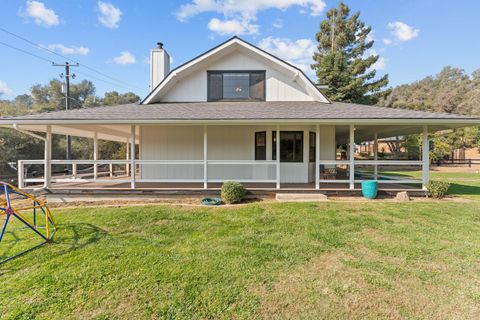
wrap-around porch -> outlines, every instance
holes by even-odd
[[[18,161],[18,185],[23,188],[105,190],[218,190],[224,181],[236,181],[244,183],[247,189],[256,190],[298,191],[359,190],[362,180],[378,180],[380,190],[394,191],[409,190],[424,190],[429,178],[429,146],[428,133],[438,129],[427,125],[391,125],[381,124],[371,125],[348,123],[335,124],[315,123],[299,123],[259,124],[246,123],[233,125],[219,124],[178,124],[160,125],[146,124],[124,125],[58,125],[16,126],[16,129],[45,142],[44,159]],[[93,159],[52,159],[51,143],[53,134],[87,137],[93,139]],[[395,158],[379,146],[381,139],[403,136],[412,133],[422,133],[422,146],[417,159]],[[125,159],[99,159],[99,139],[115,141],[126,144]],[[422,171],[421,179],[414,179],[400,172]],[[46,135],[39,135],[35,131],[44,131]]]

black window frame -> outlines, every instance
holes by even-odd
[[[316,161],[316,133],[314,132],[309,132],[309,162],[311,163]],[[312,143],[313,141],[313,145]]]
[[[283,157],[282,159],[282,152],[280,152],[280,158],[280,162],[289,163],[303,163],[304,161],[304,132],[302,131],[280,131],[280,151],[282,150],[281,143],[282,145],[282,133],[285,134],[300,134],[300,142],[299,159],[296,158],[292,160],[288,160],[290,159]],[[276,159],[276,131],[272,131],[272,160],[275,161]]]
[[[231,101],[266,101],[266,70],[207,70],[207,102]],[[241,98],[237,99],[231,98],[223,98],[223,73],[243,73],[241,74],[249,73],[249,86],[250,90],[249,94],[250,98]],[[222,89],[221,87],[222,94],[222,98],[211,98],[210,81],[210,76],[215,74],[219,75],[218,74],[222,75]],[[259,74],[263,75],[263,90],[261,98],[251,98],[252,78],[252,74]]]
[[[267,132],[265,131],[258,131],[260,132],[255,132],[254,144],[255,150],[255,160],[261,161],[267,159]],[[258,141],[258,137],[263,134],[263,138],[264,144],[263,146],[259,146],[257,145]],[[264,148],[261,152],[259,148]]]

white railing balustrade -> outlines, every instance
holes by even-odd
[[[53,167],[60,165],[71,167],[71,173],[53,174],[48,180],[53,183],[89,182],[118,184],[116,183],[132,183],[133,187],[137,183],[219,183],[232,180],[247,183],[273,183],[277,182],[276,171],[276,161],[225,160],[209,160],[205,162],[209,170],[204,171],[205,160],[51,160],[49,164]],[[18,160],[18,183],[21,189],[28,184],[46,184],[46,177],[30,177],[25,169],[32,165],[45,166],[45,160]],[[122,166],[126,169],[120,171],[120,175],[113,171],[114,166]],[[93,170],[99,166],[109,166],[107,171]],[[79,170],[79,166],[90,166],[89,171]],[[128,170],[132,163],[135,170]],[[207,176],[203,175],[207,171]]]
[[[244,183],[278,183],[277,170],[278,161],[262,160],[206,160],[147,160],[50,160],[51,168],[61,165],[72,169],[59,174],[54,172],[49,179],[51,183],[92,182],[108,184],[129,183],[135,188],[135,183],[221,183],[227,181],[236,181]],[[362,167],[374,167],[372,172],[360,172],[362,179],[350,176],[350,171],[348,167],[352,164],[351,160],[321,160],[318,167],[326,171],[332,171],[332,174],[325,174],[320,171],[319,183],[359,183],[366,179],[375,180],[382,184],[421,184],[426,182],[421,179],[414,179],[398,177],[391,175],[383,175],[377,172],[379,166],[391,166],[396,167],[417,166],[422,167],[423,161],[397,160],[354,160],[353,164],[356,170]],[[18,185],[22,188],[29,184],[46,184],[46,176],[31,177],[26,170],[29,166],[35,165],[44,168],[45,160],[18,160]],[[344,175],[338,178],[335,173],[338,167],[343,167]],[[94,170],[92,168],[101,166],[108,169],[104,171]],[[79,170],[79,166],[90,166],[86,169]],[[132,163],[135,170],[128,170]]]
[[[235,181],[243,183],[277,183],[276,170],[277,162],[268,160],[208,160],[208,182],[217,183],[228,181]]]
[[[395,166],[399,167],[414,166],[423,167],[423,161],[411,160],[353,160],[354,169],[356,170],[361,167],[373,167],[373,173],[364,173],[363,171],[361,175],[368,176],[368,180],[375,180],[381,184],[421,184],[426,183],[421,179],[415,179],[401,178],[391,175],[382,175],[378,173],[378,166]],[[345,170],[346,174],[344,179],[319,179],[319,183],[361,183],[364,179],[359,179],[349,176],[350,170]],[[320,167],[333,168],[340,166],[348,167],[353,163],[349,160],[321,160],[319,163]],[[320,177],[323,176],[321,172]]]

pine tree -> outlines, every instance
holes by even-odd
[[[350,8],[340,1],[338,8],[333,8],[327,12],[326,19],[320,23],[320,30],[316,35],[318,52],[313,55],[315,62],[311,67],[316,72],[319,84],[329,86],[324,91],[327,97],[335,101],[339,101],[370,104],[376,104],[378,99],[389,92],[381,90],[388,85],[388,74],[375,81],[376,71],[372,67],[379,59],[378,55],[366,56],[367,49],[372,48],[374,41],[368,39],[372,29],[359,20],[360,13],[358,12],[350,16]]]

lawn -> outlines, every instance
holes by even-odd
[[[480,316],[480,207],[477,201],[462,203],[443,201],[404,203],[380,201],[361,203],[334,202],[318,203],[253,203],[232,208],[213,208],[161,206],[110,208],[83,208],[54,211],[60,227],[54,243],[0,266],[1,292],[0,314],[2,319],[133,319],[255,319],[390,318],[443,318],[474,319]],[[0,256],[19,249],[21,245],[10,232],[0,250]],[[16,238],[27,237],[23,230],[15,230]]]
[[[452,184],[451,185],[448,194],[452,196],[459,196],[464,198],[480,200],[480,173],[439,172],[431,171],[430,174],[430,178],[433,180],[437,180],[446,181]],[[409,177],[421,179],[422,173],[421,171],[416,171],[408,172],[402,171],[404,172],[383,172],[380,174],[387,175]]]

